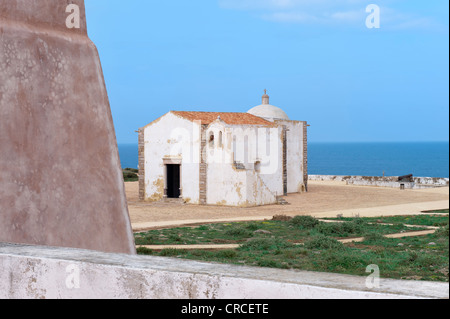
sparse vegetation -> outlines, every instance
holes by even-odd
[[[318,235],[320,236],[316,236],[309,240],[305,243],[305,248],[312,250],[316,249],[318,250],[335,249],[339,250],[344,248],[344,245],[340,242],[335,239],[322,235]]]
[[[376,242],[382,241],[386,238],[383,235],[375,232],[368,232],[370,233],[366,233],[364,237],[365,241]]]
[[[275,238],[257,238],[250,240],[243,244],[239,249],[239,250],[244,251],[253,251],[257,250],[268,251],[272,251],[293,247],[293,244],[281,239]]]
[[[441,238],[445,238],[445,237],[449,238],[449,227],[448,223],[445,227],[441,227],[435,234],[437,237]]]
[[[275,215],[272,220],[275,221],[289,221],[294,217],[283,215]]]
[[[139,180],[138,174],[139,172],[139,170],[130,168],[127,168],[123,169],[123,177],[125,182],[135,182]]]
[[[439,211],[430,212],[427,214],[420,215],[402,216],[375,217],[368,218],[364,218],[364,221],[374,223],[380,223],[403,224],[415,225],[428,226],[435,226],[439,227],[448,225],[449,220],[448,215],[450,210],[437,210]],[[341,218],[328,219],[330,220],[351,221],[359,219],[357,218]]]
[[[324,235],[338,237],[346,237],[358,235],[361,235],[365,232],[364,225],[359,222],[355,221],[348,221],[350,222],[334,223],[320,223],[317,228],[317,231]]]
[[[289,221],[290,224],[300,228],[301,229],[312,229],[319,225],[319,221],[315,218],[310,216],[296,216]]]
[[[370,218],[340,219],[341,223],[326,223],[316,219],[301,217],[290,218],[278,217],[270,221],[205,225],[197,227],[169,229],[136,234],[136,244],[141,245],[178,244],[221,244],[232,243],[239,244],[240,248],[215,251],[195,250],[177,250],[173,249],[154,251],[144,248],[137,249],[139,254],[182,258],[263,267],[344,273],[365,276],[366,267],[371,264],[377,264],[380,268],[382,277],[389,278],[440,281],[448,281],[449,255],[448,251],[449,241],[448,216],[436,216],[431,214],[424,216],[385,217],[382,221]],[[424,229],[419,225],[437,225],[441,225],[440,229],[432,235],[394,239],[387,238],[382,235]],[[336,239],[364,237],[364,241],[359,243],[343,244]],[[420,226],[418,228],[406,228],[404,223]],[[394,225],[380,225],[389,221]]]

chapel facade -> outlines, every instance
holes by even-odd
[[[283,110],[270,104],[266,91],[262,98],[262,104],[255,107],[244,113],[214,112],[190,112],[172,111],[168,113],[139,130],[139,198],[144,201],[157,201],[165,199],[175,199],[192,204],[248,207],[275,204],[283,197],[291,193],[306,192],[308,185],[307,122],[291,120]]]

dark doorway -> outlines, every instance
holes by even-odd
[[[167,197],[170,198],[179,198],[181,194],[180,189],[181,188],[180,181],[181,183],[180,175],[180,171],[181,165],[177,165],[171,164],[170,165],[166,165],[167,167]]]

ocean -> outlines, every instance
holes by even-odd
[[[309,143],[308,148],[309,160],[309,175],[347,175],[380,176],[399,176],[411,174],[417,177],[449,177],[449,142],[420,142],[416,143]],[[123,168],[138,168],[138,144],[119,144],[119,151]]]
[[[449,142],[443,142],[425,143],[422,142],[418,143],[311,143],[309,146],[309,174],[326,175],[346,175],[379,176],[400,176],[411,174],[417,177],[449,177]]]

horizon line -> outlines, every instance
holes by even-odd
[[[387,143],[385,144],[392,143],[450,143],[450,141],[438,141],[434,140],[436,141],[310,141],[307,143],[312,143],[333,144],[359,144],[364,143],[368,144],[373,143],[371,144],[378,143]],[[136,142],[117,142],[118,145],[124,145],[128,144],[129,145],[133,144],[138,144],[137,140]]]

